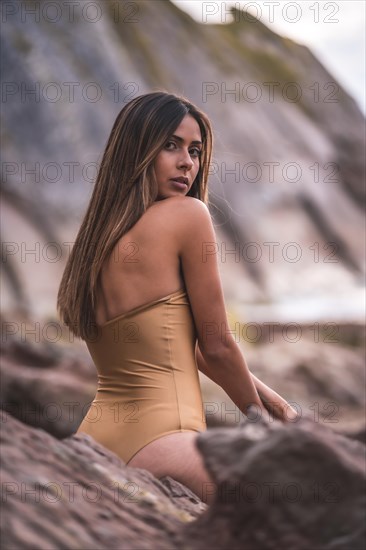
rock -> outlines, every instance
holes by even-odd
[[[248,419],[236,428],[217,428],[200,435],[197,440],[197,446],[203,455],[206,466],[219,486],[216,502],[196,521],[188,526],[186,533],[194,543],[194,549],[225,548],[259,550],[283,548],[297,550],[342,548],[346,549],[363,547],[366,535],[364,521],[366,498],[364,493],[365,473],[364,463],[365,447],[360,443],[339,435],[307,418],[301,418],[296,423],[269,425],[262,421],[254,423]],[[203,531],[207,534],[203,541],[200,536]]]
[[[114,454],[105,449],[86,434],[73,436],[59,441],[43,430],[27,426],[3,411],[1,421],[2,476],[3,484],[2,517],[3,523],[2,542],[3,548],[46,549],[54,548],[70,549],[135,548],[148,549],[153,548],[170,549],[174,547],[174,537],[181,526],[194,520],[206,506],[187,488],[178,489],[179,483],[168,478],[162,483],[146,470],[129,468]]]
[[[152,549],[238,549],[263,550],[283,547],[292,550],[361,548],[366,533],[363,521],[365,506],[364,484],[365,476],[363,461],[365,446],[357,441],[352,441],[304,418],[286,425],[246,419],[235,428],[214,428],[197,435],[197,446],[218,487],[215,501],[208,507],[191,491],[170,477],[159,480],[145,469],[128,467],[115,455],[83,433],[59,440],[42,430],[25,425],[4,411],[1,418],[2,478],[2,542],[4,548],[45,549]]]
[[[78,355],[76,350],[64,348],[59,344],[47,345],[43,342],[35,343],[28,339],[22,343],[19,335],[8,336],[3,346],[0,369],[2,383],[0,389],[0,407],[25,423],[35,427],[39,427],[59,438],[64,438],[75,432],[87,411],[94,396],[97,382],[97,374],[93,363],[86,353]]]

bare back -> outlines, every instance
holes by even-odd
[[[178,251],[178,244],[174,227],[174,216],[169,207],[169,201],[175,198],[154,202],[138,221],[118,242],[102,269],[100,278],[101,284],[98,289],[97,299],[96,322],[100,325],[139,306],[172,293],[181,288],[185,287]]]

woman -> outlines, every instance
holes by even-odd
[[[121,457],[129,466],[145,468],[158,477],[169,475],[192,489],[205,502],[212,502],[216,487],[205,468],[195,443],[198,433],[207,429],[197,368],[221,386],[245,415],[249,404],[254,404],[259,414],[269,416],[269,411],[282,422],[297,414],[283,399],[250,373],[238,346],[230,334],[216,256],[208,252],[216,241],[208,206],[208,175],[213,143],[211,124],[207,116],[185,98],[159,91],[138,96],[127,104],[117,116],[106,146],[91,199],[62,278],[57,303],[59,314],[75,335],[85,340],[98,371],[98,390],[88,412],[78,430],[88,434]]]

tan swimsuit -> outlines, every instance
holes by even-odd
[[[197,336],[189,300],[185,289],[181,288],[176,292],[138,307],[99,326],[94,338],[85,341],[98,371],[98,385],[97,392],[84,419],[77,430],[90,435],[97,441],[121,457],[126,463],[143,447],[154,440],[168,434],[191,431],[199,432],[207,429],[195,355],[195,348]]]

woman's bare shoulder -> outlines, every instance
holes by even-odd
[[[184,242],[191,239],[192,235],[199,236],[202,232],[205,233],[205,228],[210,225],[212,233],[214,231],[211,216],[207,205],[202,201],[194,197],[186,196],[174,196],[156,203],[155,216],[156,223],[160,225],[162,219],[164,222],[164,232],[171,234],[180,249]]]
[[[121,244],[124,245],[126,240],[134,240],[146,245],[152,251],[156,253],[157,248],[162,248],[167,252],[171,252],[179,255],[183,247],[189,244],[193,234],[197,238],[202,234],[207,236],[207,226],[211,227],[211,234],[213,231],[212,222],[208,207],[200,200],[193,197],[181,196],[174,196],[156,202],[151,205],[129,233],[123,237]]]
[[[166,199],[154,202],[150,209],[151,211],[158,212],[158,211],[162,212],[163,211],[167,214],[171,213],[174,216],[181,212],[181,215],[184,211],[185,216],[199,216],[201,211],[202,212],[209,215],[209,210],[206,204],[202,201],[194,197],[188,196],[174,196]]]

